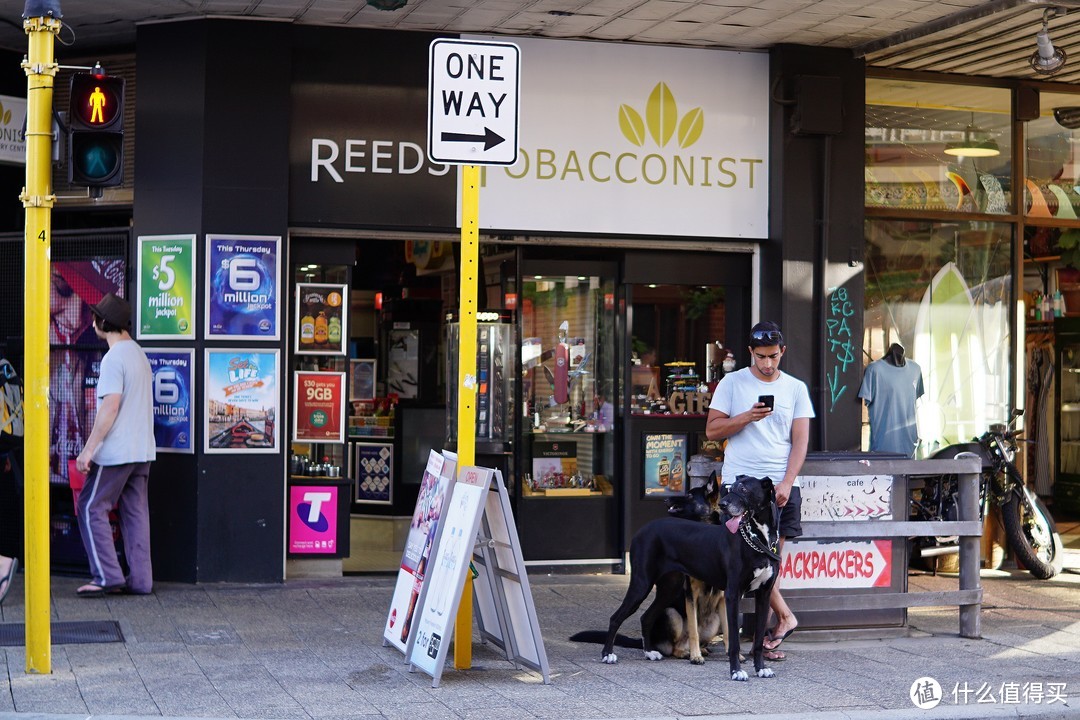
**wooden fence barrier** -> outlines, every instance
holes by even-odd
[[[803,533],[799,541],[826,540],[830,541],[892,539],[904,541],[904,573],[907,561],[906,543],[909,538],[927,536],[959,536],[959,588],[951,591],[853,593],[840,588],[828,594],[805,595],[785,592],[785,599],[797,615],[801,611],[823,611],[852,612],[938,606],[959,606],[959,635],[968,638],[980,638],[980,618],[982,595],[980,576],[980,542],[983,531],[979,505],[981,461],[974,456],[945,460],[897,460],[867,458],[860,460],[807,460],[799,477],[887,476],[892,478],[891,519],[852,520],[803,520]],[[909,521],[910,480],[955,474],[959,479],[958,519],[950,521]],[[706,476],[720,465],[695,455],[690,464],[691,478]],[[752,611],[752,605],[745,600],[742,611]],[[804,517],[807,497],[804,492]]]

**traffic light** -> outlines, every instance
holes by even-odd
[[[99,65],[95,65],[93,73],[77,73],[71,77],[69,111],[69,139],[67,153],[69,184],[93,187],[111,187],[120,185],[123,180],[124,152],[124,131],[123,126],[125,82],[123,78],[106,75]]]

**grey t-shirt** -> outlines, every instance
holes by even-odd
[[[867,405],[870,428],[870,451],[882,451],[902,453],[909,457],[913,456],[918,442],[915,403],[924,393],[921,367],[909,359],[903,366],[897,367],[880,358],[867,366],[858,395]]]
[[[116,420],[93,457],[95,464],[106,466],[153,461],[156,457],[156,444],[154,434],[152,371],[143,349],[133,340],[125,340],[114,344],[102,359],[97,387],[97,396],[99,401],[111,394],[121,394],[120,406]]]

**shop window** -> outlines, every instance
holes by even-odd
[[[1012,341],[1009,321],[1012,274],[1012,226],[1006,223],[869,220],[865,224],[866,242],[865,336],[863,345],[867,361],[881,358],[894,341],[905,347],[908,357],[921,367],[925,391],[917,411],[920,444],[917,456],[922,458],[940,446],[966,441],[984,432],[989,423],[1007,420]]]
[[[1009,214],[1013,205],[1010,177],[1011,159],[1011,95],[1008,89],[879,78],[869,78],[866,85],[865,171],[865,206],[871,208],[998,214]]]
[[[681,414],[685,405],[685,393],[697,391],[701,385],[718,381],[723,374],[722,362],[731,351],[722,344],[727,334],[726,287],[659,284],[636,284],[631,286],[630,297],[632,301],[630,358],[631,414]],[[703,409],[695,405],[689,412],[700,413]]]
[[[1080,211],[1080,167],[1078,167],[1076,143],[1080,142],[1080,96],[1060,93],[1040,93],[1040,117],[1025,124],[1025,142],[1024,213],[1030,219],[1076,220]],[[1038,247],[1040,254],[1050,255],[1053,248]]]

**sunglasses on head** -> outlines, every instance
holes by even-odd
[[[769,345],[783,345],[783,337],[781,332],[776,330],[759,330],[751,333],[751,341],[765,343]]]

